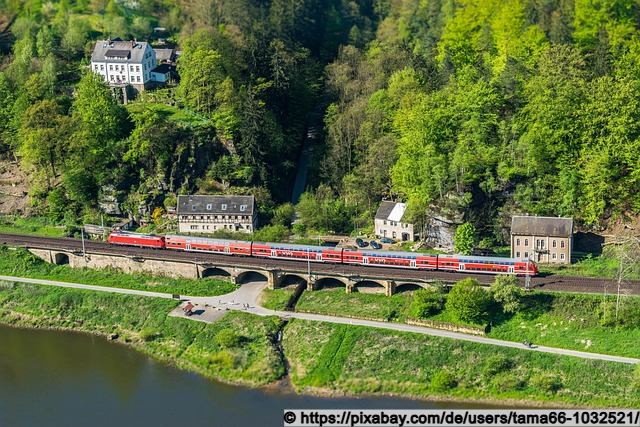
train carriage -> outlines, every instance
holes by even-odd
[[[234,255],[251,256],[251,242],[225,239],[174,235],[167,235],[165,240],[166,248],[171,249],[190,251],[218,253]]]
[[[349,250],[345,249],[343,253],[343,263],[362,265],[377,265],[391,267],[415,269],[430,269],[435,270],[437,267],[437,256],[428,254],[391,251]]]
[[[277,243],[257,242],[253,242],[252,255],[258,257],[265,257],[275,259],[301,260],[306,261],[342,263],[342,249],[333,247]]]
[[[160,236],[124,231],[112,231],[108,237],[108,242],[112,244],[129,246],[146,247],[162,249],[165,247],[164,237]]]
[[[538,273],[535,264],[530,261],[510,258],[490,257],[479,257],[459,255],[438,255],[438,270],[494,274],[511,274],[522,275],[529,274],[534,275]]]

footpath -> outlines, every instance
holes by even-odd
[[[245,311],[256,315],[265,316],[275,315],[285,318],[295,318],[304,320],[364,326],[399,331],[409,332],[507,347],[523,349],[523,344],[454,332],[398,323],[372,321],[314,314],[269,310],[257,305],[258,298],[266,284],[265,282],[252,282],[241,286],[235,291],[221,296],[211,297],[187,296],[180,296],[182,303],[168,315],[210,323],[215,322],[228,311],[234,310]],[[0,276],[0,280],[98,291],[137,295],[151,297],[172,299],[172,294],[90,285],[8,276]],[[634,364],[640,363],[640,359],[570,350],[543,346],[536,346],[528,351],[535,351],[583,358]],[[194,307],[191,316],[186,317],[183,307],[190,302]]]

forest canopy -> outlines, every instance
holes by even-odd
[[[313,0],[264,2],[213,0],[118,1],[114,0],[0,1],[5,30],[0,40],[3,58],[0,74],[0,148],[6,161],[17,160],[29,175],[33,211],[56,219],[97,213],[102,199],[115,197],[130,214],[149,213],[181,193],[254,193],[267,223],[279,205],[289,202],[301,147],[313,111],[321,111],[320,145],[314,149],[305,194],[298,209],[306,227],[349,233],[370,221],[381,199],[405,200],[412,220],[419,224],[436,214],[459,215],[476,226],[480,236],[501,241],[500,231],[513,213],[572,216],[585,225],[597,226],[640,210],[640,121],[638,105],[640,98],[640,6],[633,0]],[[154,26],[181,51],[177,67],[180,79],[168,87],[140,95],[137,100],[124,107],[104,82],[85,67],[96,40],[109,37],[155,41]]]

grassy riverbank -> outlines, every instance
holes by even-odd
[[[618,305],[618,316],[622,324],[614,325],[616,305],[614,295],[607,296],[606,313],[602,295],[533,292],[522,298],[523,305],[519,313],[505,315],[499,308],[493,307],[494,312],[489,316],[492,326],[488,337],[521,343],[525,338],[539,345],[621,356],[636,357],[640,354],[640,297],[623,296]],[[296,307],[298,309],[339,316],[374,317],[380,320],[404,322],[410,311],[413,298],[411,294],[398,294],[391,296],[353,293],[347,295],[343,287],[303,293]],[[465,327],[470,326],[482,328],[487,325],[468,324],[455,319],[446,309],[429,316],[427,320],[449,323]],[[276,301],[284,297],[275,289],[265,296],[266,301]]]
[[[157,359],[198,373],[204,376],[224,381],[254,385],[263,385],[278,379],[284,371],[282,363],[271,342],[279,328],[278,318],[263,318],[240,312],[228,312],[221,320],[211,325],[166,315],[179,303],[173,300],[24,284],[0,282],[0,322],[23,327],[61,328],[103,335],[117,334],[119,341],[124,342]],[[216,338],[222,330],[233,330],[238,337],[237,343],[229,346],[222,346]]]
[[[211,278],[197,279],[179,279],[138,273],[134,274],[125,274],[113,269],[107,269],[95,270],[86,268],[74,269],[67,265],[58,266],[44,261],[23,249],[11,250],[0,246],[0,275],[15,276],[94,285],[176,294],[195,296],[215,296],[231,292],[236,289],[235,285],[223,280]]]
[[[639,407],[640,396],[632,386],[634,366],[553,355],[522,349],[500,348],[455,340],[353,326],[311,322],[294,319],[284,329],[283,349],[290,366],[291,383],[301,392],[318,393],[332,392],[397,394],[425,398],[458,399],[480,399],[498,402],[519,400],[524,404],[569,405],[600,407]],[[178,303],[172,300],[25,284],[0,282],[0,322],[23,327],[61,328],[104,335],[118,334],[118,340],[134,347],[155,358],[218,380],[249,385],[266,385],[278,379],[284,371],[284,366],[272,342],[280,327],[279,319],[274,317],[263,318],[242,312],[229,312],[215,324],[207,324],[180,317],[166,316]]]
[[[467,399],[512,400],[549,405],[567,405],[634,408],[640,406],[640,396],[631,388],[632,365],[597,361],[547,354],[523,349],[501,348],[498,353],[494,346],[420,335],[359,327],[303,321],[295,318],[286,328],[283,346],[291,366],[290,373],[292,381],[300,391],[342,391],[356,394],[365,393],[387,393],[448,399]]]
[[[557,293],[533,293],[525,298],[525,307],[514,316],[506,316],[493,322],[493,327],[489,335],[490,337],[510,341],[520,341],[527,339],[537,344],[583,351],[632,357],[638,357],[640,353],[640,297],[621,296],[618,306],[618,324],[615,324],[616,312],[616,297],[611,295],[607,296],[607,304],[603,304],[604,299],[602,295],[563,294]]]

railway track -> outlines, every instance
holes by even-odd
[[[277,260],[266,258],[239,257],[219,254],[174,251],[132,247],[116,246],[103,242],[85,240],[85,251],[106,254],[123,255],[131,257],[177,260],[205,264],[235,265],[244,267],[279,268],[307,274],[307,263],[298,261]],[[412,270],[375,266],[366,267],[353,265],[318,263],[311,262],[310,266],[313,273],[339,274],[349,276],[392,279],[401,283],[403,279],[440,280],[446,283],[454,283],[466,278],[472,277],[487,285],[494,281],[494,275],[437,271]],[[617,293],[618,283],[614,279],[557,275],[530,277],[530,287],[537,290],[588,293]],[[0,243],[10,246],[68,250],[74,252],[82,252],[82,240],[73,238],[59,238],[23,235],[0,233]],[[640,280],[628,280],[621,283],[621,292],[640,296]],[[525,278],[520,277],[520,285],[524,287]]]

